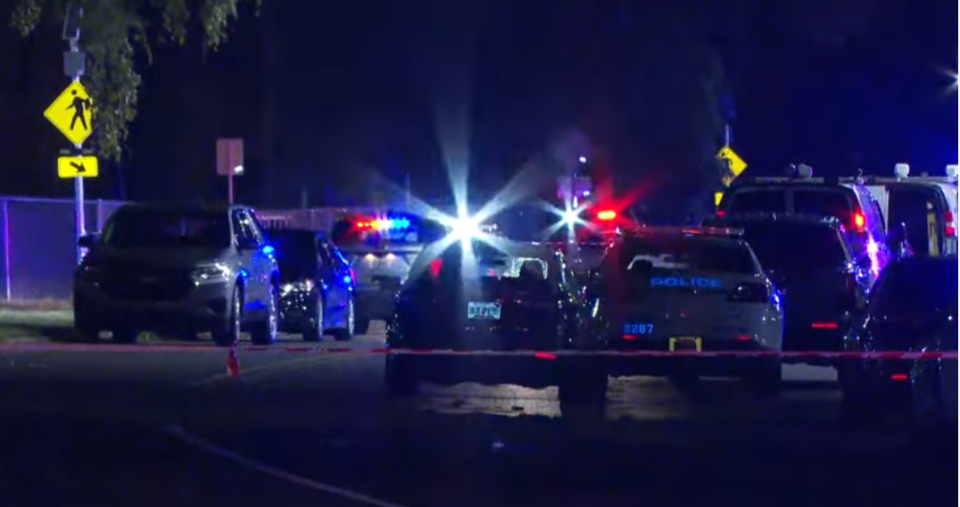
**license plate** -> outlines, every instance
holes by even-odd
[[[699,337],[671,337],[669,340],[669,351],[691,351],[702,352],[702,339]]]
[[[494,302],[468,302],[467,315],[468,319],[482,319],[499,320],[501,315],[501,304]]]

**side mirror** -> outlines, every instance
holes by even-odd
[[[77,244],[79,247],[88,249],[93,247],[97,243],[99,235],[95,233],[84,235],[78,238]]]

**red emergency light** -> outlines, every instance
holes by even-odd
[[[596,215],[597,219],[601,221],[611,221],[617,219],[617,212],[613,210],[601,210]]]

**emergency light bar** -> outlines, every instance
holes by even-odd
[[[405,230],[410,228],[411,224],[410,220],[405,217],[400,217],[398,218],[393,218],[379,219],[368,221],[359,221],[355,224],[358,229],[369,230]]]

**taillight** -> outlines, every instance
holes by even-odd
[[[855,231],[860,232],[864,231],[866,219],[863,214],[859,212],[854,212],[852,219],[852,225]]]
[[[730,294],[729,299],[731,302],[752,303],[766,303],[770,301],[771,295],[767,285],[755,283],[742,283],[737,285],[735,289]]]
[[[948,210],[943,213],[944,227],[944,235],[950,237],[957,237],[957,232],[954,214]]]
[[[602,210],[597,213],[597,219],[601,221],[611,221],[617,218],[617,213],[613,210]]]
[[[716,216],[719,217],[723,217],[726,215],[726,211],[724,210],[718,209],[716,212]]]

